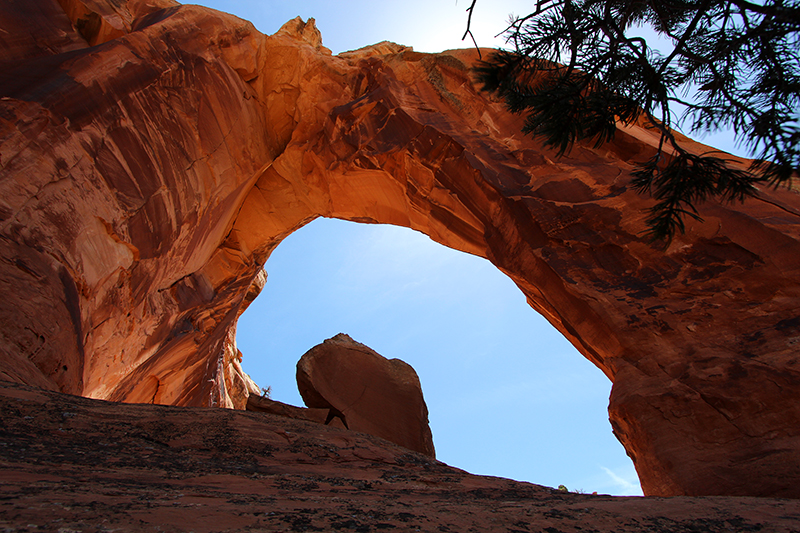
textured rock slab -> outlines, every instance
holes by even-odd
[[[292,419],[301,420],[321,424],[325,424],[344,429],[346,429],[344,425],[339,418],[332,419],[330,415],[330,409],[303,408],[272,400],[252,393],[248,398],[246,410],[284,417]]]
[[[564,494],[550,488],[498,478],[475,476],[372,436],[275,416],[231,410],[123,404],[81,398],[0,382],[0,526],[6,531],[145,531],[193,531],[197,533],[228,531],[474,531],[635,533],[688,531],[713,533],[755,531],[785,533],[796,531],[800,518],[800,501],[759,498],[718,497],[636,498]]]
[[[371,434],[431,457],[435,457],[433,441],[428,421],[428,413],[418,376],[411,366],[399,359],[387,359],[368,347],[355,341],[345,334],[339,334],[307,351],[297,363],[297,382],[299,391],[306,405],[311,408],[327,408],[333,414],[340,415],[347,428]]]

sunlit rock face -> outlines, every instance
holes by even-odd
[[[355,341],[346,334],[339,334],[308,350],[298,361],[296,376],[299,392],[308,408],[329,409],[328,419],[338,416],[348,429],[377,436],[433,458],[435,453],[432,435],[429,425],[427,408],[418,376],[411,366],[399,359],[387,359],[368,347]]]
[[[477,54],[469,50],[424,55],[390,42],[332,57],[311,22],[292,21],[274,35],[265,37],[241,19],[207,9],[157,0],[13,0],[0,6],[0,280],[0,378],[101,399],[189,406],[244,407],[254,386],[241,370],[234,339],[236,320],[244,302],[257,292],[262,265],[283,237],[319,216],[410,226],[447,246],[487,258],[516,282],[531,304],[614,382],[608,411],[616,433],[634,461],[646,495],[714,494],[800,497],[800,244],[800,200],[794,191],[766,189],[744,205],[703,205],[703,223],[692,221],[666,250],[643,239],[645,211],[652,201],[629,190],[631,165],[653,154],[654,134],[640,127],[626,128],[604,147],[578,146],[562,160],[520,133],[521,120],[474,88],[469,69]]]

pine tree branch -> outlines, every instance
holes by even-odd
[[[477,71],[485,89],[498,93],[513,113],[528,113],[523,131],[540,138],[562,156],[578,141],[594,138],[597,145],[612,138],[619,123],[629,124],[641,116],[660,137],[655,156],[635,171],[633,184],[639,191],[650,192],[657,201],[648,218],[652,236],[668,240],[678,231],[684,231],[684,217],[699,218],[695,205],[712,197],[724,201],[741,200],[753,194],[755,183],[782,183],[800,168],[800,129],[796,125],[796,111],[800,106],[800,53],[797,48],[800,25],[800,0],[765,0],[762,6],[748,0],[539,0],[535,12],[516,18],[506,28],[507,42],[514,42],[517,54],[495,55]],[[732,126],[736,139],[761,154],[749,171],[728,167],[725,159],[714,156],[715,151],[695,156],[682,146],[671,127],[673,119],[679,124],[691,119],[693,132]],[[625,34],[637,24],[652,24],[657,32],[672,39],[674,46],[665,57],[653,52],[644,38]],[[681,117],[671,116],[677,103],[685,108]],[[680,90],[696,92],[694,97],[676,96]]]
[[[682,54],[687,42],[689,38],[693,36],[695,30],[700,21],[705,15],[706,10],[712,2],[709,0],[705,0],[703,3],[698,9],[693,19],[676,44],[675,44],[672,52],[663,63],[661,67],[658,71],[659,76],[663,74],[667,67],[677,55]]]
[[[475,5],[478,0],[472,0],[470,7],[465,10],[469,13],[468,16],[467,27],[465,32],[462,37],[462,41],[469,35],[471,38],[476,49],[478,53],[479,59],[481,59],[481,52],[473,35],[471,31],[471,21],[474,10]]]
[[[800,17],[800,13],[797,7],[791,7],[787,8],[782,6],[766,5],[761,5],[752,3],[745,0],[727,0],[744,11],[748,11],[758,13],[765,16],[772,17],[786,23],[797,26],[798,22],[798,17]]]
[[[518,33],[521,29],[522,25],[529,20],[549,10],[563,0],[538,0],[537,2],[535,11],[523,17],[514,19],[514,21],[501,32],[494,37],[496,37],[506,33],[513,29]]]

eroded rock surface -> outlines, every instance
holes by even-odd
[[[326,424],[346,429],[343,423],[338,419],[331,421],[330,410],[326,408],[306,408],[294,406],[280,402],[255,394],[251,394],[248,398],[246,409],[248,411],[258,412],[278,416],[321,424]]]
[[[428,413],[419,379],[413,368],[402,360],[385,358],[370,348],[341,333],[306,351],[297,364],[297,385],[304,402],[309,408],[330,409],[330,417],[339,416],[347,428],[377,436],[427,456],[436,457],[428,420]]]
[[[724,497],[674,498],[613,497],[563,493],[546,487],[493,477],[475,476],[372,436],[278,416],[232,410],[124,404],[80,398],[0,381],[0,444],[0,525],[5,531],[79,531],[90,533],[112,530],[137,532],[192,531],[198,533],[228,531],[481,531],[635,533],[689,531],[717,533],[756,531],[784,533],[796,532],[800,513],[799,500]]]
[[[263,36],[248,22],[212,10],[160,0],[11,0],[0,6],[0,377],[56,391],[118,401],[243,408],[253,388],[242,373],[234,340],[237,315],[270,253],[286,235],[319,216],[408,226],[445,245],[489,259],[518,285],[532,305],[613,381],[609,412],[615,432],[636,465],[646,495],[714,494],[800,497],[800,204],[796,191],[767,189],[743,205],[703,205],[703,223],[690,221],[686,232],[665,249],[643,240],[645,210],[653,202],[629,190],[631,165],[653,153],[654,135],[642,127],[625,128],[612,143],[597,149],[585,144],[561,160],[520,133],[521,120],[473,88],[469,69],[477,54],[469,50],[429,55],[387,42],[336,57],[324,48],[312,22],[292,21],[273,36]]]

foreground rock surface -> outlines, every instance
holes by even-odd
[[[520,133],[521,120],[474,88],[469,68],[478,57],[472,49],[425,55],[390,42],[331,57],[312,22],[294,20],[270,37],[234,16],[166,0],[10,0],[0,6],[0,378],[59,391],[115,401],[244,408],[254,386],[241,369],[235,342],[236,320],[243,304],[257,291],[264,262],[285,236],[319,216],[411,227],[445,245],[489,259],[518,285],[530,303],[613,381],[608,413],[616,434],[634,461],[646,494],[800,496],[800,198],[794,191],[765,189],[744,205],[705,204],[699,211],[705,222],[689,221],[686,232],[665,249],[644,240],[646,210],[653,202],[629,189],[632,165],[651,156],[656,136],[642,127],[624,128],[608,146],[579,145],[563,160]],[[686,142],[697,153],[708,147]]]
[[[307,351],[298,362],[296,375],[299,392],[308,408],[323,408],[340,417],[347,428],[377,436],[427,456],[435,457],[432,434],[429,426],[428,413],[418,376],[412,367],[399,359],[387,359],[368,347],[355,341],[346,334],[339,334]]]
[[[0,526],[6,531],[156,531],[228,532],[233,531],[472,531],[638,533],[761,531],[776,533],[796,531],[800,522],[800,501],[730,497],[625,498],[562,493],[546,487],[491,477],[475,476],[371,436],[276,416],[229,410],[124,404],[79,398],[0,381]]]

